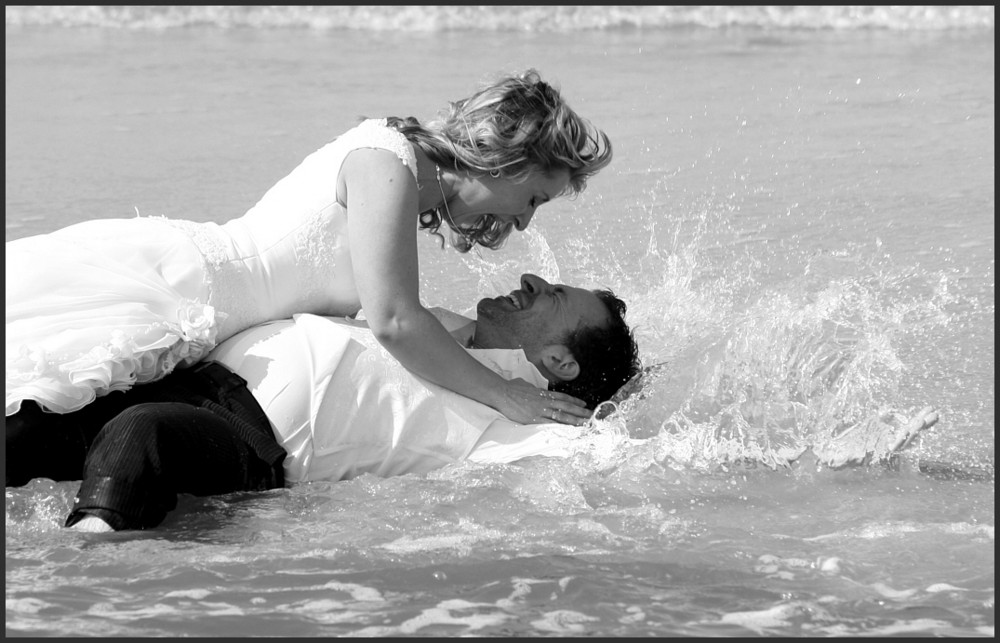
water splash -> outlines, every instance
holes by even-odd
[[[730,205],[707,202],[688,217],[665,224],[651,212],[643,221],[649,241],[642,256],[628,264],[611,248],[594,249],[586,239],[563,242],[565,271],[542,235],[530,229],[526,236],[529,252],[503,262],[473,257],[466,266],[480,276],[480,289],[501,290],[521,271],[541,271],[546,278],[575,284],[592,283],[612,287],[629,304],[628,321],[634,329],[645,368],[641,378],[616,399],[613,414],[606,407],[590,435],[581,436],[583,470],[611,469],[632,457],[647,458],[708,471],[728,462],[755,462],[772,468],[786,467],[809,450],[828,465],[886,459],[905,416],[917,409],[901,407],[900,384],[911,372],[899,351],[910,335],[949,325],[956,296],[948,290],[948,276],[896,268],[879,243],[807,256],[799,277],[765,286],[759,278],[767,257],[738,251],[740,231],[730,229]]]
[[[506,293],[517,288],[522,274],[527,273],[535,274],[551,283],[559,283],[563,281],[556,257],[543,234],[535,228],[528,228],[519,234],[518,243],[527,243],[527,250],[523,255],[516,252],[499,254],[483,253],[477,248],[470,253],[461,257],[464,266],[472,274],[479,278],[475,293]]]
[[[711,463],[747,459],[778,467],[810,448],[827,462],[841,462],[869,454],[876,459],[887,456],[895,427],[900,382],[909,370],[896,351],[900,336],[929,324],[947,324],[947,293],[938,288],[929,298],[901,299],[898,278],[878,274],[867,278],[845,278],[831,282],[815,294],[798,286],[781,292],[773,289],[764,292],[755,304],[736,316],[722,340],[710,337],[707,348],[695,342],[669,372],[650,378],[645,405],[631,410],[638,422],[659,422],[660,438],[671,457],[703,466]],[[678,387],[681,379],[684,388],[667,395],[664,390]]]
[[[5,500],[5,528],[8,537],[26,534],[41,534],[60,531],[80,483],[56,483],[47,479],[39,478],[31,481],[23,487],[6,489]]]

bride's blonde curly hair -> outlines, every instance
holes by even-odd
[[[539,172],[548,173],[563,169],[568,170],[570,178],[567,190],[574,196],[585,190],[587,179],[608,165],[612,158],[612,146],[607,135],[574,112],[552,86],[542,80],[536,70],[530,69],[522,73],[508,76],[483,88],[468,98],[453,102],[434,119],[423,125],[413,118],[390,117],[386,120],[438,165],[479,177],[489,175],[521,183]],[[511,232],[513,224],[501,222],[491,215],[485,215],[471,228],[456,232],[452,245],[465,253],[477,244],[493,249],[499,248]],[[444,221],[442,207],[420,213],[420,228],[441,236],[438,230]]]

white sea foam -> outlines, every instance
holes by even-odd
[[[720,622],[728,624],[737,624],[752,630],[760,634],[766,634],[768,630],[787,626],[790,619],[805,612],[805,608],[801,604],[795,603],[781,604],[763,610],[733,612],[725,614],[721,617]]]
[[[600,620],[599,619],[574,610],[556,610],[542,614],[542,618],[531,621],[531,625],[541,632],[564,634],[583,633],[586,629],[586,623]]]
[[[297,28],[320,30],[421,31],[474,30],[499,31],[581,31],[619,29],[762,27],[789,29],[841,29],[940,30],[958,28],[993,28],[994,7],[970,6],[645,6],[354,6],[44,6],[6,7],[6,26],[44,25],[149,29],[200,27],[256,29]]]

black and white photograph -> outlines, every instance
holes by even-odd
[[[995,6],[959,5],[6,5],[5,74],[6,638],[631,637],[753,638],[928,637],[992,639],[995,632]]]

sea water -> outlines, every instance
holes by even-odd
[[[300,160],[366,115],[427,117],[501,72],[535,67],[614,141],[615,159],[578,198],[550,203],[500,251],[459,255],[421,234],[421,293],[425,303],[467,312],[479,297],[509,292],[524,271],[571,284],[609,287],[626,300],[647,371],[641,386],[610,415],[581,433],[576,455],[497,465],[456,465],[422,476],[371,478],[201,499],[186,497],[160,528],[91,536],[61,528],[79,483],[42,480],[6,492],[6,634],[40,636],[994,636],[995,82],[994,7],[408,7],[6,7],[6,240],[46,232],[86,218],[158,215],[221,222],[240,215]],[[907,416],[930,404],[941,419],[897,460],[833,470],[805,456],[793,467],[782,457],[809,446],[816,454],[851,455],[885,447],[878,420],[894,410]]]

